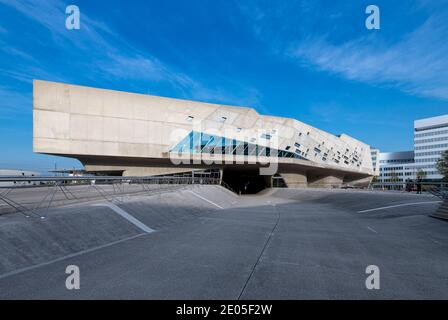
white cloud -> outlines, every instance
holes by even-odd
[[[417,11],[420,16],[426,15],[427,19],[412,31],[405,34],[392,34],[393,30],[386,28],[384,21],[381,30],[371,32],[365,29],[364,35],[341,42],[341,37],[349,32],[338,24],[350,23],[350,21],[340,21],[341,17],[350,19],[353,6],[344,3],[332,6],[323,1],[307,1],[298,3],[290,2],[277,3],[256,1],[240,6],[241,13],[247,17],[255,36],[267,45],[268,52],[289,58],[305,67],[335,74],[347,79],[379,86],[393,87],[413,95],[448,100],[448,22],[448,8],[447,1],[415,0],[409,4],[411,14],[396,12],[401,17],[393,17],[390,12],[388,18],[402,19],[396,23],[398,27]],[[331,41],[332,37],[337,38],[338,42]],[[339,18],[338,22],[331,21]]]
[[[32,107],[31,98],[31,94],[27,94],[16,91],[9,87],[4,86],[0,86],[0,111],[1,109],[0,118],[11,118],[14,114],[26,112],[31,113]]]
[[[321,70],[328,71],[342,76],[348,79],[369,83],[396,87],[404,91],[415,95],[431,97],[442,99],[448,99],[448,45],[448,13],[443,12],[434,13],[421,25],[413,31],[403,36],[399,41],[387,45],[381,42],[378,37],[373,36],[360,38],[337,45],[333,45],[325,39],[317,38],[300,43],[289,52],[290,57],[298,58],[303,63],[316,66]],[[381,30],[377,32],[385,32]]]
[[[66,4],[59,0],[36,1],[32,0],[0,0],[0,2],[14,8],[21,13],[50,31],[56,45],[66,53],[67,58],[83,56],[82,64],[90,65],[92,72],[85,76],[89,78],[100,75],[107,79],[115,78],[136,81],[164,82],[169,84],[185,98],[206,100],[210,102],[240,104],[251,101],[260,106],[255,89],[232,83],[238,90],[239,95],[221,88],[211,89],[184,73],[163,62],[152,55],[142,51],[131,45],[124,39],[114,32],[105,23],[90,18],[80,6],[81,20],[81,30],[70,31],[65,28],[65,8]],[[23,80],[27,82],[32,78],[41,77],[45,79],[58,81],[59,77],[52,77],[48,71],[44,71],[39,68],[29,65],[23,67],[19,70],[9,70],[8,74],[16,79]]]

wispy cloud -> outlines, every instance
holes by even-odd
[[[65,27],[65,3],[59,0],[36,1],[32,0],[0,0],[0,2],[15,9],[25,16],[49,31],[58,50],[62,50],[68,59],[73,58],[74,63],[91,66],[92,73],[83,76],[98,82],[98,75],[103,79],[118,79],[137,83],[140,87],[144,82],[153,83],[165,83],[181,94],[182,98],[201,99],[211,102],[241,104],[249,101],[254,101],[259,105],[259,101],[255,99],[254,88],[233,83],[240,90],[238,95],[222,88],[212,89],[192,77],[159,59],[150,53],[142,51],[134,46],[103,22],[92,18],[81,9],[81,29],[76,31],[68,31]],[[54,78],[47,72],[31,64],[20,70],[9,70],[8,74],[17,79],[28,81],[32,78],[43,76],[42,78],[50,80]],[[10,50],[19,50],[10,46]],[[54,77],[60,78],[58,74]]]
[[[415,0],[407,4],[411,9],[408,13],[418,12],[423,18],[420,24],[411,29],[397,27],[398,33],[385,27],[384,22],[381,30],[375,31],[363,30],[363,23],[356,22],[359,27],[359,31],[348,32],[346,26],[350,24],[352,8],[341,3],[335,7],[340,11],[333,11],[332,6],[325,1],[305,1],[298,4],[283,4],[259,6],[257,2],[251,6],[241,6],[241,11],[249,18],[254,34],[268,45],[270,52],[284,56],[306,68],[332,73],[344,78],[377,86],[393,87],[413,95],[448,100],[448,22],[448,1]],[[395,17],[394,15],[404,14],[397,8],[397,13],[389,13],[388,19],[406,20],[406,16]],[[296,12],[292,18],[290,12]],[[339,22],[330,22],[334,18]],[[315,28],[318,23],[321,28]],[[394,26],[389,22],[388,26]]]
[[[314,39],[303,42],[289,52],[290,57],[298,58],[300,62],[311,65],[323,70],[338,74],[348,79],[377,84],[392,86],[413,94],[444,99],[448,99],[448,73],[443,71],[448,69],[448,32],[447,15],[441,13],[430,16],[422,25],[412,32],[404,36],[403,39],[391,45],[384,45],[377,37],[364,37],[335,46],[324,39]]]
[[[294,58],[298,58],[301,63],[308,64],[315,66],[319,69],[334,73],[349,79],[374,84],[396,87],[404,91],[415,95],[448,99],[448,48],[448,23],[448,11],[434,13],[421,25],[413,31],[405,35],[397,42],[390,44],[383,43],[379,37],[371,36],[363,37],[337,45],[332,44],[324,38],[316,38],[305,41],[294,47],[287,53]]]
[[[78,55],[84,52],[84,58],[90,60],[91,64],[97,66],[102,70],[112,76],[119,76],[127,79],[134,78],[153,80],[158,79],[164,79],[164,74],[168,69],[159,61],[150,55],[141,53],[140,51],[130,45],[122,38],[116,35],[105,23],[97,21],[91,18],[81,10],[81,29],[78,31],[68,31],[65,27],[65,10],[66,4],[58,0],[37,1],[27,0],[15,1],[17,0],[0,0],[0,3],[10,6],[48,30],[53,35],[53,40],[60,50],[65,50],[70,57],[75,49],[74,53]],[[91,50],[93,46],[96,50]]]
[[[0,118],[4,119],[8,118],[8,119],[19,113],[27,112],[31,112],[31,94],[26,94],[18,92],[13,89],[9,87],[4,86],[0,86],[0,110],[2,111],[0,114]],[[30,108],[27,111],[26,108],[28,107]]]

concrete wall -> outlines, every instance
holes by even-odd
[[[344,176],[342,175],[332,174],[330,175],[309,175],[308,178],[308,187],[321,187],[325,188],[334,187],[341,187],[343,183]]]
[[[287,187],[292,188],[303,187],[307,187],[308,185],[307,181],[307,177],[305,173],[282,173],[281,175],[285,182],[287,186]]]
[[[95,160],[107,158],[118,167],[134,172],[143,172],[132,167],[152,167],[152,163],[169,157],[169,151],[191,131],[194,130],[250,142],[262,146],[269,146],[295,153],[308,160],[309,165],[352,172],[362,175],[372,174],[372,164],[369,146],[347,135],[336,136],[293,119],[259,115],[254,109],[243,107],[236,107],[122,92],[35,80],[34,85],[33,116],[34,120],[33,147],[35,152],[68,156],[76,158],[91,168],[105,165],[103,160]],[[147,159],[145,163],[137,166],[122,159]],[[278,158],[280,163],[299,163],[304,160]],[[271,139],[263,138],[262,132],[271,135]],[[171,166],[167,160],[166,166]]]

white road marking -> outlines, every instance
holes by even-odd
[[[442,244],[436,240],[430,238],[431,241],[437,244]]]
[[[362,213],[374,211],[382,210],[386,209],[399,207],[406,206],[424,204],[436,203],[440,203],[443,201],[426,201],[424,202],[407,203],[403,204],[389,206],[376,208],[359,211],[356,213]]]
[[[155,231],[141,222],[125,211],[116,205],[112,203],[102,203],[98,204],[93,204],[93,206],[103,206],[108,207],[121,216],[142,230],[147,233],[151,233]]]
[[[39,264],[26,267],[16,270],[0,275],[0,279],[2,279],[18,274],[38,268],[52,264],[61,261],[78,256],[88,253],[120,243],[137,238],[148,234],[142,233],[133,236],[95,247],[74,253]]]
[[[201,199],[221,209],[225,209],[224,208],[213,202],[205,198],[191,190],[188,191],[190,192]]]
[[[367,225],[367,229],[368,229],[373,232],[377,234],[378,232],[372,228],[368,226]]]

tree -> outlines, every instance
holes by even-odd
[[[392,172],[391,171],[389,175],[390,177],[390,182],[391,182],[395,183],[400,181],[399,177],[397,172],[393,171]],[[394,190],[398,188],[399,188],[399,186],[393,185],[392,184],[392,189]]]
[[[436,166],[438,171],[444,176],[444,180],[447,181],[448,181],[448,150],[447,150],[443,152],[441,157],[442,158],[438,159]]]
[[[426,178],[427,174],[424,170],[420,169],[418,169],[417,173],[417,177],[421,177],[419,178],[423,180]]]
[[[390,181],[392,182],[396,182],[400,181],[399,176],[398,178],[398,173],[394,172],[396,171],[391,171],[393,172],[390,172]]]

